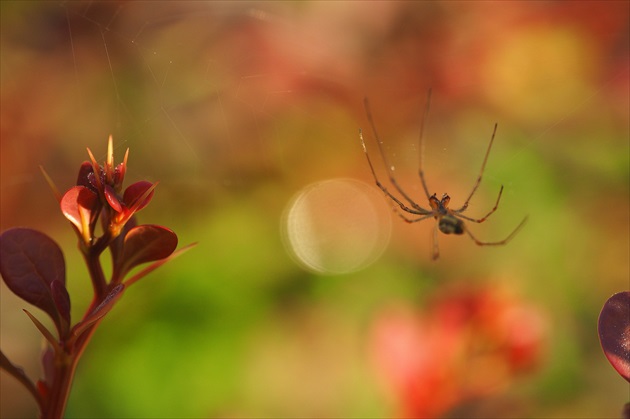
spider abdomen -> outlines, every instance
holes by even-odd
[[[450,214],[447,214],[439,219],[438,227],[441,232],[445,234],[451,234],[460,235],[464,233],[463,221]]]

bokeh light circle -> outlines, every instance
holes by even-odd
[[[291,200],[285,209],[282,222],[283,238],[288,251],[300,265],[314,272],[324,274],[343,274],[360,270],[376,260],[382,253],[389,241],[391,229],[391,211],[384,202],[383,195],[375,188],[362,182],[350,179],[333,179],[310,184],[299,191]]]

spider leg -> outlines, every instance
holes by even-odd
[[[507,244],[518,232],[523,226],[527,222],[528,217],[526,216],[512,232],[504,239],[500,241],[492,242],[484,242],[479,240],[470,233],[470,232],[466,227],[465,230],[466,232],[477,245],[482,246],[498,246]]]
[[[408,223],[413,223],[417,222],[422,221],[431,217],[433,217],[432,213],[422,216],[418,218],[409,218],[400,212],[395,208],[394,209],[398,216]]]
[[[490,142],[483,161],[479,175],[475,183],[471,192],[461,208],[455,212],[461,213],[466,210],[472,197],[476,191],[481,181],[489,155],[495,136],[498,124],[495,123],[494,129],[491,138]]]
[[[427,199],[430,199],[430,195],[425,179],[423,166],[424,148],[423,135],[425,123],[429,113],[431,98],[431,94],[432,90],[430,88],[428,91],[426,107],[422,117],[419,136],[419,144],[418,148],[419,152],[419,169],[418,171],[421,182],[426,195]]]
[[[483,222],[492,214],[497,210],[502,193],[503,189],[503,186],[501,186],[497,199],[497,200],[494,206],[484,217],[477,219],[472,218],[461,214],[461,212],[466,209],[464,208],[460,208],[459,210],[455,210],[453,211],[454,215],[460,218],[473,222],[477,223],[481,223]]]
[[[390,182],[401,195],[409,204],[414,209],[421,212],[417,214],[424,214],[432,212],[423,208],[414,202],[404,191],[400,186],[394,177],[392,167],[389,163],[384,152],[382,144],[374,123],[372,115],[367,98],[364,101],[367,117],[370,124],[382,159],[387,169],[387,172]],[[374,169],[370,161],[366,146],[362,136],[362,131],[359,129],[359,133],[363,149],[367,157],[373,174],[378,186],[403,209],[408,212],[415,213],[404,208],[407,206],[403,204],[384,188],[377,179]]]
[[[363,148],[365,154],[371,171],[376,184],[384,193],[388,197],[394,201],[402,210],[412,214],[421,215],[425,215],[431,213],[431,211],[426,210],[421,207],[417,205],[409,198],[403,193],[402,194],[409,202],[413,207],[412,209],[400,200],[394,195],[388,191],[386,187],[379,181],[376,175],[375,170],[372,163],[366,148],[363,138],[362,134],[362,130],[359,130],[359,134],[360,138]],[[396,186],[397,185],[395,182],[391,182]],[[401,191],[401,189],[397,187],[398,190]]]
[[[432,256],[432,260],[435,261],[439,258],[438,234],[438,223],[436,222],[434,226],[434,227],[431,238]]]
[[[434,226],[433,232],[431,238],[432,256],[432,260],[436,260],[439,258],[438,237],[438,223],[436,222]],[[407,217],[401,213],[394,207],[394,209],[399,216],[408,223],[413,223],[422,221],[429,218],[434,217],[433,213],[417,218],[413,219]]]

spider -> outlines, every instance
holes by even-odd
[[[458,209],[449,209],[450,197],[446,192],[439,199],[436,193],[430,195],[424,175],[423,164],[423,134],[425,122],[429,111],[431,98],[431,90],[428,90],[427,104],[422,118],[419,139],[419,176],[425,193],[429,203],[430,209],[426,209],[417,204],[400,186],[393,175],[393,167],[389,164],[383,149],[382,142],[377,132],[367,98],[364,100],[365,110],[380,152],[383,162],[387,168],[389,180],[398,193],[402,196],[402,200],[394,195],[379,181],[365,144],[361,129],[359,129],[359,137],[371,171],[377,186],[404,212],[403,214],[394,206],[397,213],[406,223],[413,223],[425,220],[432,217],[437,221],[432,236],[432,259],[436,261],[439,257],[438,237],[438,230],[445,234],[461,235],[465,233],[479,246],[498,246],[507,244],[518,232],[527,220],[526,216],[518,225],[505,239],[493,242],[480,241],[467,228],[464,220],[476,223],[482,223],[497,210],[503,190],[502,184],[495,205],[484,217],[476,219],[463,214],[467,209],[470,201],[480,185],[488,158],[495,136],[497,128],[496,123],[478,176],[471,191],[463,205]],[[413,214],[411,218],[404,214]]]

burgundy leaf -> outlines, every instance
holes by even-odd
[[[72,334],[76,339],[91,326],[107,314],[113,307],[116,302],[122,297],[125,285],[119,284],[112,289],[98,306],[93,310],[80,322],[72,329]]]
[[[123,208],[121,203],[115,192],[114,188],[109,185],[105,185],[104,190],[105,197],[110,206],[118,213],[122,212]]]
[[[97,201],[97,195],[85,186],[75,186],[67,191],[62,198],[60,204],[61,210],[65,217],[75,225],[79,231],[85,236],[85,230],[88,226],[92,215],[92,211],[95,209]]]
[[[41,232],[26,228],[15,228],[4,231],[0,237],[0,274],[10,290],[25,301],[41,309],[51,316],[60,331],[60,316],[51,289],[52,281],[60,281],[61,285],[65,285],[65,264],[63,254],[59,246],[50,238]]]
[[[178,240],[176,234],[166,227],[155,225],[140,225],[129,230],[124,240],[123,249],[123,253],[118,270],[117,278],[122,278],[130,270],[137,265],[148,262],[159,260],[167,257],[171,255],[177,246]]]
[[[179,256],[193,247],[197,245],[197,243],[192,243],[177,250],[167,257],[159,260],[149,265],[133,275],[125,281],[125,285],[128,287],[135,282],[145,276],[165,263]]]
[[[137,220],[135,216],[132,216],[126,223],[123,228],[120,234],[110,243],[109,247],[112,259],[113,266],[118,266],[122,256],[122,251],[125,237],[129,230],[133,228],[137,225]]]
[[[618,373],[628,381],[630,382],[630,291],[626,291],[615,294],[605,303],[599,316],[598,329],[600,342],[606,357]]]
[[[76,184],[78,186],[82,186],[87,187],[91,189],[96,192],[94,185],[90,182],[91,174],[94,173],[92,164],[87,161],[82,163],[80,168]]]
[[[137,200],[142,198],[142,197],[153,185],[152,183],[145,181],[139,181],[127,187],[123,195],[123,199],[127,206],[130,208],[135,204]],[[135,211],[138,211],[145,207],[151,200],[155,192],[151,191],[148,195],[138,207]]]

